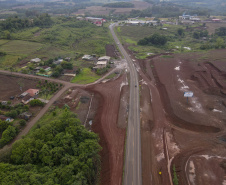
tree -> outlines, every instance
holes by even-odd
[[[180,28],[179,27],[177,31],[178,35],[183,36],[184,34],[184,29]]]
[[[219,36],[226,36],[226,27],[220,27],[220,28],[215,30],[215,33]]]
[[[224,48],[225,47],[224,40],[223,38],[219,37],[218,37],[216,41],[216,48]]]
[[[20,126],[25,126],[26,125],[26,121],[22,119],[19,121]]]
[[[200,38],[200,36],[199,32],[195,31],[193,34],[193,38],[198,39]]]
[[[6,130],[2,133],[2,136],[0,140],[0,147],[4,147],[3,146],[14,138],[17,132],[15,127],[14,127],[10,125],[9,125]]]
[[[11,35],[9,31],[7,30],[6,29],[3,33],[4,35],[4,39],[11,39]]]

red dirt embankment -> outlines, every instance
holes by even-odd
[[[100,144],[103,149],[100,154],[101,154],[102,163],[101,164],[101,185],[118,185],[122,184],[123,162],[124,150],[124,146],[126,131],[125,129],[122,129],[117,126],[118,115],[120,99],[120,90],[121,84],[125,79],[125,75],[114,81],[109,82],[95,85],[87,87],[86,90],[94,93],[94,98],[98,98],[100,103],[99,107],[92,126],[92,130],[96,133],[98,133],[100,138]]]

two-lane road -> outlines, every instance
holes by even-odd
[[[141,147],[140,126],[140,113],[139,92],[138,75],[135,67],[132,60],[129,56],[124,48],[120,43],[115,33],[114,32],[114,28],[115,24],[113,24],[109,26],[109,27],[114,39],[118,46],[122,54],[126,60],[128,64],[130,73],[130,93],[129,108],[128,123],[127,132],[126,151],[124,178],[124,185],[142,185],[142,178],[141,157]]]

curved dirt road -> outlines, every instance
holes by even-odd
[[[99,82],[105,78],[111,73],[114,72],[115,69],[114,69],[108,73],[93,83],[88,84],[84,85],[75,84],[68,82],[56,79],[46,78],[48,77],[37,76],[26,74],[1,70],[0,69],[0,73],[7,75],[19,76],[20,77],[31,78],[35,79],[46,80],[57,83],[63,84],[63,88],[54,95],[50,100],[43,108],[38,114],[37,116],[27,123],[27,124],[24,128],[9,144],[4,146],[0,151],[5,149],[11,147],[14,142],[22,138],[22,136],[26,135],[29,131],[42,116],[47,112],[49,108],[64,92],[68,89],[72,87],[87,87],[87,86],[95,84]]]

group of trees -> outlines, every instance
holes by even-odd
[[[4,105],[0,104],[0,108],[3,109],[7,110],[9,111],[5,111],[4,115],[8,117],[14,118],[14,119],[18,117],[18,115],[22,113],[23,112],[27,112],[25,111],[29,110],[29,106],[25,105],[21,104],[23,103],[19,103],[17,104],[13,106],[12,106],[8,104],[9,105]]]
[[[85,127],[81,125],[79,120],[71,113],[66,108],[61,116],[57,115],[57,119],[52,119],[53,121],[42,123],[27,136],[25,138],[18,141],[13,145],[9,161],[9,163],[0,163],[1,172],[0,173],[0,184],[49,184],[47,185],[64,184],[92,185],[97,183],[100,166],[100,158],[99,153],[101,149],[100,145],[98,143],[99,139],[96,134],[85,129]]]
[[[193,32],[193,38],[198,39],[204,37],[208,37],[208,31],[206,30],[202,31],[197,31]]]
[[[45,14],[38,15],[33,19],[24,18],[20,18],[17,16],[10,17],[5,20],[0,22],[0,30],[4,30],[13,31],[22,29],[35,26],[41,26],[39,27],[45,26],[49,26],[53,23],[49,15],[45,13]]]
[[[220,27],[220,28],[215,30],[215,34],[219,36],[226,36],[226,27]]]
[[[153,34],[153,35],[149,37],[145,37],[145,38],[138,41],[138,45],[149,45],[162,46],[166,44],[167,42],[167,37],[163,35],[161,35],[157,33]]]
[[[19,130],[15,127],[11,125],[13,124],[7,121],[4,121],[0,120],[0,132],[1,136],[0,141],[0,148],[1,148],[15,137],[18,131]]]
[[[10,125],[3,131],[0,141],[0,147],[2,147],[10,141],[15,137],[18,131],[18,129],[16,129],[16,127]]]

